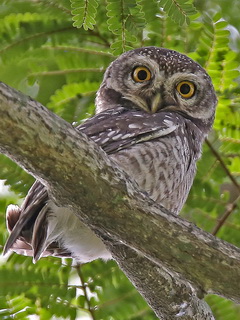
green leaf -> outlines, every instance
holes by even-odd
[[[82,27],[82,25],[85,30],[91,29],[92,30],[93,29],[95,24],[96,24],[96,20],[95,20],[97,12],[97,8],[99,4],[98,1],[94,0],[71,0],[71,7],[73,8],[72,12],[73,18],[73,22],[74,20],[73,26],[80,28]]]
[[[192,1],[186,0],[160,0],[160,4],[172,20],[176,22],[180,25],[183,25],[185,21],[188,25],[190,23],[190,19],[189,17],[196,14],[197,12],[195,7],[194,6]]]
[[[118,1],[112,0],[108,0],[107,10],[107,14],[108,18],[107,22],[109,30],[118,37],[111,46],[112,51],[115,55],[119,54],[128,50],[131,48],[130,43],[136,43],[137,37],[143,29],[145,24],[144,15],[142,11],[142,8],[138,2],[134,0],[124,0]]]

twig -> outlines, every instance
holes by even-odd
[[[94,30],[88,30],[89,34],[97,37],[102,41],[104,42],[105,47],[111,48],[110,47],[111,45],[104,36],[101,35],[97,28],[97,26],[95,26]]]
[[[218,152],[217,152],[209,141],[210,140],[206,139],[206,144],[207,144],[211,151],[219,162],[223,169],[234,185],[239,191],[240,193],[240,186],[235,178],[228,169]],[[240,196],[234,201],[234,202],[227,205],[225,213],[223,214],[221,218],[219,218],[217,223],[212,232],[213,235],[216,235],[227,219],[236,208],[237,206],[237,202]]]
[[[214,149],[212,145],[209,141],[210,140],[206,139],[206,143],[211,151],[219,162],[222,167],[232,182],[236,187],[239,191],[240,193],[240,186],[237,181],[228,169],[218,152]]]
[[[51,6],[60,10],[65,13],[69,15],[71,15],[71,10],[69,10],[65,7],[62,5],[56,4],[58,3],[54,3],[51,1],[47,1],[48,2],[47,5],[48,6],[50,7]],[[44,3],[42,4],[46,5],[46,1],[47,0],[38,0],[35,2]]]
[[[78,52],[89,54],[96,55],[106,56],[112,58],[114,57],[111,53],[102,51],[100,51],[89,49],[79,47],[67,46],[53,46],[47,45],[49,46],[44,46],[42,47],[51,50],[58,50]]]
[[[226,207],[226,211],[225,212],[222,216],[222,217],[218,219],[217,223],[212,232],[213,235],[216,235],[227,219],[230,215],[237,207],[238,206],[237,203],[240,198],[240,195],[233,203],[229,203]]]
[[[117,297],[111,300],[108,300],[98,305],[98,310],[102,308],[107,308],[105,307],[111,306],[118,303],[122,302],[122,301],[131,297],[137,294],[137,291],[136,290],[132,290],[130,291],[126,292],[128,293],[123,294],[119,297]]]
[[[0,51],[0,53],[2,53],[14,47],[15,46],[21,45],[23,43],[29,42],[37,38],[41,37],[45,37],[49,35],[54,34],[61,32],[70,31],[68,30],[76,31],[72,26],[68,26],[57,30],[56,29],[45,32],[41,32],[28,36],[25,38],[23,38],[12,43],[7,46],[2,48]]]
[[[88,297],[87,291],[87,287],[85,283],[83,274],[81,268],[80,264],[79,266],[78,264],[76,267],[76,270],[81,282],[83,292],[86,300],[87,306],[87,308],[90,314],[91,314],[92,320],[96,320],[94,313],[94,310],[91,305],[90,299]]]
[[[89,72],[93,72],[100,73],[105,71],[105,69],[103,68],[81,68],[77,69],[73,69],[57,70],[49,71],[37,72],[29,74],[29,78],[31,76],[48,76],[59,75],[63,75],[71,73]]]

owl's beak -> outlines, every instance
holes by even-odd
[[[153,97],[151,101],[150,107],[150,111],[151,113],[155,113],[159,110],[161,109],[162,101],[162,97],[160,93],[158,93],[160,92],[156,93]]]
[[[151,99],[147,99],[147,100],[144,99],[139,96],[125,95],[124,98],[125,99],[130,101],[139,108],[146,111],[148,113],[155,113],[161,109],[162,107],[162,98],[161,93],[157,92]]]

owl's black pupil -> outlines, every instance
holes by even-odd
[[[146,71],[145,70],[141,70],[137,73],[138,79],[142,81],[146,79],[148,75]]]
[[[191,89],[189,85],[187,84],[182,84],[180,88],[180,92],[183,94],[185,94],[185,95],[189,93]]]

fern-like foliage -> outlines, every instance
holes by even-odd
[[[239,85],[236,80],[239,76],[239,72],[237,58],[237,53],[229,49],[229,43],[230,35],[227,22],[221,18],[221,14],[217,13],[212,18],[208,15],[203,16],[204,29],[203,27],[199,38],[199,44],[196,50],[191,56],[202,64],[206,69],[212,78],[214,86],[218,94],[218,105],[216,119],[214,123],[214,127],[217,131],[220,139],[222,142],[220,150],[222,152],[222,156],[226,157],[227,165],[232,172],[239,177],[240,173],[240,169],[238,160],[240,139],[239,130],[240,132],[240,110]],[[229,156],[233,153],[233,157]]]
[[[136,36],[140,34],[143,29],[145,23],[144,16],[142,12],[140,4],[134,0],[122,0],[118,1],[112,0],[108,0],[107,8],[106,6],[108,19],[107,21],[109,30],[117,37],[111,46],[114,54],[119,54],[133,48],[129,45],[132,43],[136,43],[137,39]]]
[[[100,83],[98,82],[90,82],[86,81],[81,83],[70,83],[57,90],[54,95],[51,96],[50,100],[51,100],[47,106],[62,117],[68,121],[77,122],[94,114],[94,110],[95,108],[94,104],[95,96],[96,92],[99,87]]]
[[[96,22],[95,18],[97,13],[98,1],[94,0],[71,0],[71,5],[73,9],[72,12],[73,18],[73,22],[74,20],[73,26],[79,28],[83,27],[85,30],[92,29],[93,29]]]
[[[45,263],[41,262],[33,268],[30,259],[25,257],[13,257],[9,259],[7,264],[2,265],[0,271],[1,286],[0,291],[1,301],[0,299],[1,306],[5,305],[2,315],[12,317],[13,315],[17,319],[22,319],[23,315],[28,316],[28,315],[37,314],[45,319],[51,319],[53,316],[66,318],[75,319],[78,308],[74,302],[76,295],[77,286],[68,286],[68,279],[71,273],[71,267],[68,265],[63,265],[58,261],[45,261]],[[34,304],[34,300],[39,302]],[[38,310],[40,306],[40,312]]]
[[[164,10],[170,17],[173,21],[177,22],[179,25],[183,25],[185,21],[188,25],[190,22],[190,17],[196,14],[197,13],[196,9],[193,4],[193,1],[185,0],[161,0],[160,3]]]
[[[4,179],[5,180],[5,184],[9,186],[11,191],[12,191],[16,193],[21,197],[25,196],[30,187],[34,181],[34,178],[21,169],[18,165],[4,155],[0,154],[0,179]]]

